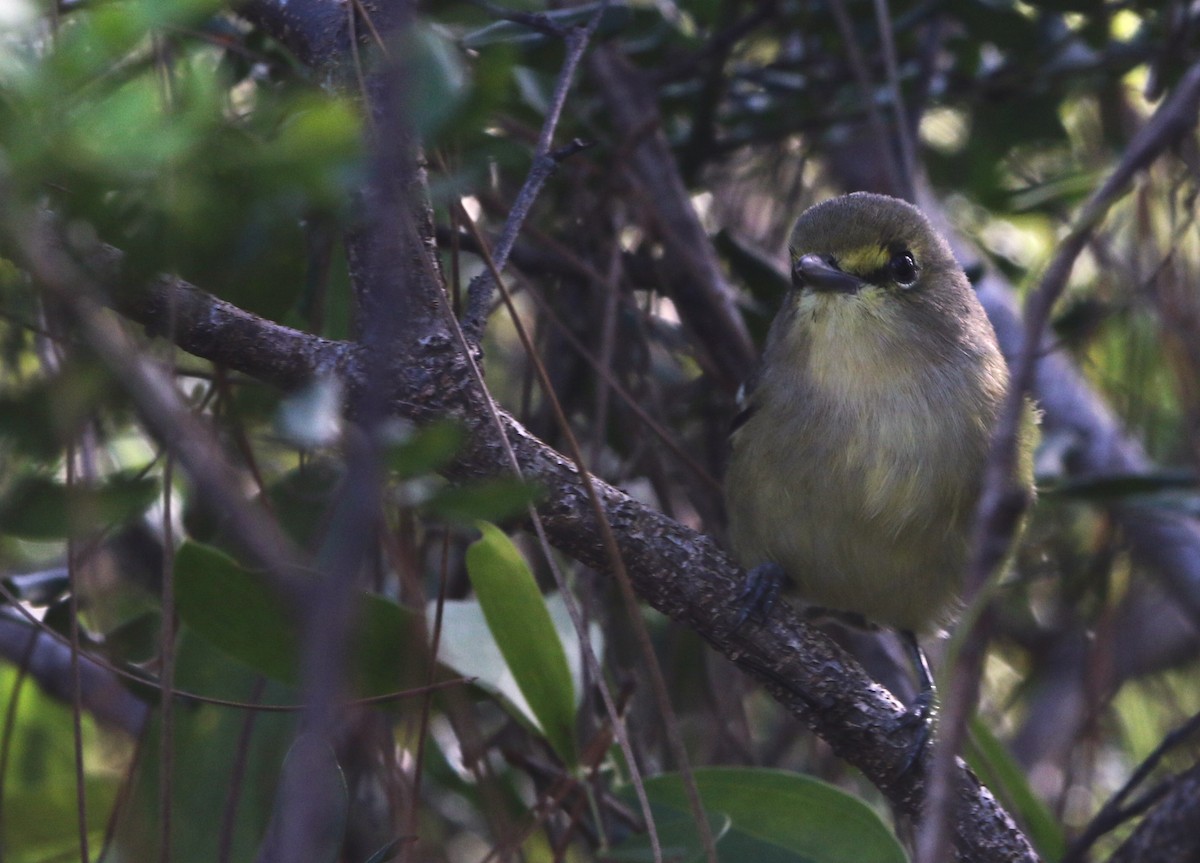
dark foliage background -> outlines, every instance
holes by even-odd
[[[725,427],[786,282],[786,232],[803,207],[845,190],[868,189],[915,199],[950,236],[1014,360],[1024,344],[1017,310],[1083,222],[1082,247],[1042,338],[1032,389],[1044,412],[1038,499],[1010,572],[993,594],[980,696],[963,754],[999,805],[962,773],[949,836],[962,859],[1175,860],[1196,856],[1196,660],[1200,617],[1200,235],[1196,223],[1200,13],[1187,2],[788,0],[579,4],[163,0],[0,4],[0,859],[405,860],[904,859],[885,823],[907,836],[931,786],[923,766],[903,774],[908,740],[887,725],[899,707],[849,659],[906,701],[913,685],[892,637],[812,630],[785,608],[767,626],[729,632],[737,573],[720,551]],[[688,789],[700,787],[714,848],[692,817]],[[930,648],[946,680],[956,663],[944,640]],[[1126,169],[1133,181],[1105,192],[1104,179]],[[579,465],[606,484],[585,495]]]

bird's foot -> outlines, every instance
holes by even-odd
[[[735,632],[739,629],[751,618],[758,622],[763,621],[777,600],[788,577],[780,565],[768,561],[755,567],[749,571],[737,598],[738,614],[733,626]]]
[[[892,732],[909,732],[916,729],[910,749],[899,775],[905,776],[923,759],[931,739],[936,709],[936,690],[927,660],[913,632],[905,630],[900,632],[901,638],[911,657],[917,674],[920,692],[897,720]]]

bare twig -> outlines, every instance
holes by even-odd
[[[691,812],[709,863],[718,863],[715,841],[692,774],[689,757],[679,732],[679,724],[668,695],[666,682],[640,612],[640,608],[616,539],[585,461],[581,447],[562,409],[548,375],[520,319],[495,263],[485,251],[484,258],[503,297],[513,323],[539,378],[545,396],[549,402],[587,494],[596,519],[611,569],[624,601],[628,621],[633,629],[663,723],[664,731],[681,776]],[[473,222],[467,216],[467,223],[482,247],[483,240]],[[648,830],[654,821],[648,817]]]
[[[1171,731],[1140,764],[1125,783],[1104,805],[1075,840],[1062,858],[1061,863],[1080,863],[1096,840],[1146,808],[1145,795],[1130,806],[1124,806],[1125,801],[1149,776],[1169,751],[1187,741],[1200,732],[1200,714],[1196,714],[1179,727]]]
[[[655,863],[662,863],[663,859],[661,844],[633,748],[611,693],[603,678],[602,669],[587,632],[587,626],[562,574],[549,552],[550,544],[541,516],[531,504],[529,508],[529,516],[535,532],[542,546],[582,649],[581,651],[589,673],[596,684],[613,725],[614,731],[631,772],[632,783],[645,817],[649,839]],[[484,384],[481,372],[471,356],[465,333],[458,327],[457,332],[464,355],[470,364],[471,375],[484,396],[488,419],[500,435],[508,465],[519,478],[526,479],[522,464],[507,435],[502,415]],[[484,260],[511,310],[511,300],[504,288],[502,277],[476,225],[464,211],[459,214],[478,243]],[[547,389],[547,395],[553,398],[553,390]]]
[[[86,863],[90,860],[88,841],[87,810],[82,722],[83,705],[80,637],[81,633],[79,617],[82,576],[80,571],[78,540],[73,531],[67,542],[67,553],[70,588],[69,593],[69,612],[71,691],[74,766],[75,772],[75,792],[80,860]],[[69,489],[76,483],[76,446],[72,444],[67,447],[66,458],[66,481]]]
[[[872,133],[872,138],[892,194],[904,195],[911,192],[912,184],[904,184],[902,167],[898,165],[896,151],[891,145],[893,136],[878,107],[873,93],[874,87],[869,69],[861,47],[856,37],[853,24],[842,0],[833,0],[830,6],[846,49],[848,62],[861,92],[861,97],[866,110]]]
[[[612,122],[629,153],[616,160],[616,168],[634,180],[647,213],[646,219],[661,238],[666,251],[661,260],[668,292],[701,353],[701,359],[717,384],[732,393],[751,372],[758,355],[739,309],[737,294],[727,281],[710,240],[698,217],[661,126],[661,116],[647,80],[611,45],[601,45],[588,56],[589,71],[595,78]]]
[[[577,152],[585,146],[582,142],[576,141],[556,151],[552,151],[554,135],[578,65],[601,18],[608,6],[602,2],[585,27],[572,27],[563,36],[566,46],[566,54],[533,156],[533,163],[512,207],[493,251],[494,261],[498,271],[503,271],[520,230],[545,182],[563,159]],[[483,332],[495,289],[494,278],[489,271],[472,280],[468,288],[467,311],[461,326],[470,344],[478,344]]]
[[[1140,822],[1130,836],[1109,858],[1109,863],[1138,863],[1195,860],[1200,856],[1200,834],[1195,825],[1196,801],[1200,795],[1200,764],[1192,767],[1160,786],[1162,797],[1155,809]]]
[[[1200,63],[1196,63],[1184,75],[1175,90],[1135,136],[1120,163],[1085,204],[1026,306],[1024,337],[984,475],[967,575],[966,598],[969,605],[984,589],[1006,557],[1011,540],[1027,506],[1026,491],[1015,486],[1019,434],[1027,395],[1031,391],[1051,309],[1065,287],[1075,260],[1114,202],[1123,194],[1134,176],[1195,126],[1200,97]],[[949,842],[950,778],[977,695],[991,627],[991,614],[985,607],[964,640],[947,689],[938,739],[930,768],[928,814],[921,832],[918,859],[930,863],[942,860]]]
[[[895,120],[892,127],[897,143],[899,154],[898,163],[900,196],[910,201],[914,200],[916,163],[912,132],[901,89],[894,35],[887,0],[875,0],[874,4],[877,27],[882,48],[889,92]]]

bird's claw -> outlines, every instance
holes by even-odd
[[[777,564],[768,562],[758,565],[749,571],[737,598],[738,614],[733,626],[733,631],[737,631],[751,618],[759,622],[763,621],[777,600],[787,577],[783,569]]]

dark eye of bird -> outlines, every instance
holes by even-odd
[[[891,276],[897,284],[903,287],[910,287],[915,283],[918,273],[918,267],[911,253],[906,250],[893,256],[889,262],[888,266]]]

